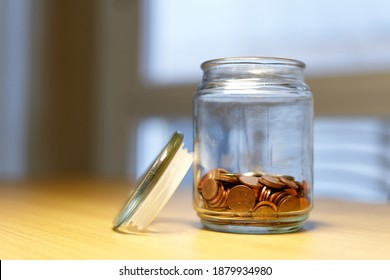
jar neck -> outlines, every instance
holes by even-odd
[[[229,89],[239,89],[281,87],[287,88],[308,89],[304,81],[304,77],[303,73],[305,68],[305,64],[299,61],[295,60],[279,58],[257,57],[239,57],[235,58],[229,58],[217,59],[204,62],[201,66],[203,73],[202,83],[199,89],[210,89],[214,88]]]

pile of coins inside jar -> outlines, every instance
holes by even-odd
[[[217,211],[249,212],[258,215],[262,215],[271,216],[277,213],[302,210],[310,206],[308,191],[309,192],[307,181],[295,181],[294,177],[286,175],[273,175],[262,172],[248,172],[243,174],[231,173],[221,168],[217,168],[206,173],[200,180],[197,186],[197,189],[204,201],[205,208]]]

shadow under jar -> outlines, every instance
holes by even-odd
[[[237,57],[217,59],[202,63],[203,77],[202,82],[194,96],[193,110],[194,124],[194,172],[193,205],[204,226],[212,230],[237,233],[280,233],[297,231],[302,227],[312,207],[313,129],[313,104],[312,95],[304,81],[303,72],[306,64],[296,60],[280,58],[258,57]]]

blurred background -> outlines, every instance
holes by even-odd
[[[201,78],[200,62],[210,59],[229,56],[275,56],[299,59],[307,64],[307,81],[314,95],[315,105],[315,195],[373,202],[388,203],[390,196],[390,2],[382,0],[341,1],[196,0],[181,1],[177,0],[0,0],[0,181],[6,181],[51,176],[66,176],[110,178],[136,180],[154,158],[175,130],[181,130],[185,135],[186,146],[192,151],[192,96]],[[191,173],[183,183],[191,186]]]

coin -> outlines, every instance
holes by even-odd
[[[239,182],[239,178],[238,180],[239,175],[238,174],[230,173],[220,173],[216,175],[214,179],[219,181],[234,184],[238,184]]]
[[[219,187],[220,182],[217,181],[213,179],[207,179],[203,184],[202,190],[202,194],[203,196],[206,200],[210,200],[214,198],[218,195]]]
[[[199,182],[198,187],[199,194],[204,202],[204,207],[213,211],[225,211],[227,210],[239,212],[249,212],[253,211],[257,215],[268,215],[272,213],[294,211],[305,209],[310,206],[310,186],[307,181],[296,181],[293,176],[287,175],[277,175],[258,171],[252,172],[247,172],[242,174],[236,173],[230,173],[226,170],[221,168],[215,168],[206,173]]]
[[[303,191],[303,187],[302,183],[298,181],[294,181],[295,183],[298,187],[297,191],[299,195],[300,194],[302,197],[304,192]]]
[[[268,216],[269,215],[275,214],[275,212],[272,207],[265,205],[266,206],[262,206],[255,208],[257,209],[252,212],[255,212],[256,214]]]
[[[252,176],[239,176],[239,181],[243,184],[253,188],[260,187],[260,184],[258,180],[258,177]]]
[[[220,207],[222,208],[226,208],[228,207],[227,200],[228,195],[230,191],[230,189],[226,190],[225,189],[222,201]]]
[[[255,187],[256,188],[251,188],[254,193],[256,201],[259,200],[259,197],[261,193],[261,188]]]
[[[285,197],[289,195],[288,193],[284,192],[279,192],[278,194],[272,201],[275,205],[279,206],[280,201]]]
[[[200,180],[197,186],[200,191],[203,187],[205,181],[209,179],[213,179],[217,174],[226,173],[228,173],[228,171],[222,168],[216,168],[207,172]]]
[[[265,173],[261,171],[249,171],[251,172],[246,172],[241,175],[245,176],[249,176],[260,177],[264,175]]]
[[[264,200],[267,189],[268,190],[267,186],[263,186],[263,187],[260,194],[259,199],[259,201],[264,201],[265,199]]]
[[[305,180],[303,180],[302,183],[302,188],[303,196],[307,196],[309,193],[310,188],[309,187],[309,183]]]
[[[268,189],[265,191],[264,198],[263,197],[264,201],[268,201],[269,200],[272,193],[271,189]]]
[[[219,183],[218,187],[218,191],[217,195],[213,198],[209,200],[207,200],[208,204],[211,206],[218,206],[222,199],[223,199],[224,191],[224,190],[221,184]]]
[[[300,204],[299,199],[291,195],[289,195],[285,197],[279,202],[279,208],[278,206],[279,212],[283,212],[294,211],[299,210],[300,206]]]
[[[277,206],[273,203],[269,201],[262,201],[258,203],[257,203],[253,210],[254,211],[255,211],[260,207],[270,207],[272,210],[272,212],[276,212],[277,210]]]
[[[254,206],[255,204],[255,197],[254,193],[250,187],[243,185],[238,185],[234,187],[230,190],[230,191],[227,198],[227,203],[229,207],[232,211],[243,212],[247,212],[251,210]]]
[[[285,185],[277,178],[273,176],[269,175],[263,175],[259,180],[260,182],[270,187],[279,189],[284,187]]]
[[[301,197],[300,199],[299,197],[300,209],[307,209],[305,208],[309,207],[309,203],[308,199],[307,199],[303,197]]]
[[[292,176],[288,175],[282,175],[278,176],[279,179],[283,178],[291,181],[294,181],[296,179]]]
[[[284,190],[285,192],[290,194],[294,196],[297,196],[298,194],[296,190],[291,188],[286,189]]]
[[[280,181],[289,187],[293,189],[297,189],[299,188],[297,184],[294,182],[294,178],[290,176],[281,176],[279,179]]]
[[[275,191],[277,192],[272,193],[270,197],[269,196],[269,201],[274,202],[276,198],[282,194],[284,192],[279,191]]]

